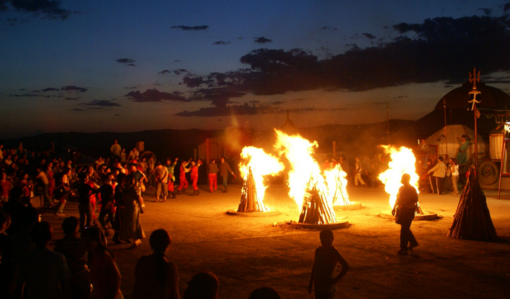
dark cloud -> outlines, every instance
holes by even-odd
[[[117,62],[122,64],[126,64],[132,66],[130,65],[134,66],[134,64],[135,60],[127,58],[119,58],[121,59],[116,59]]]
[[[506,3],[503,8],[503,9],[505,13],[509,10],[510,10],[510,3]]]
[[[320,28],[323,30],[336,31],[337,31],[337,28],[336,27],[324,26]]]
[[[327,57],[321,60],[310,52],[300,49],[285,50],[269,49],[257,49],[241,57],[240,62],[249,67],[243,69],[221,73],[212,73],[204,76],[186,75],[181,82],[188,87],[198,89],[203,93],[207,90],[216,90],[221,87],[221,92],[215,97],[221,99],[222,107],[226,107],[229,99],[228,93],[266,95],[283,94],[290,91],[298,91],[322,89],[328,91],[342,90],[359,91],[416,83],[429,83],[442,81],[449,85],[467,81],[469,71],[475,66],[485,74],[501,71],[510,71],[510,32],[510,17],[473,16],[458,18],[442,18],[428,19],[421,23],[402,23],[395,25],[390,29],[397,33],[396,37],[383,44],[360,49],[356,44],[344,53]]]
[[[66,91],[72,91],[81,92],[85,92],[89,89],[75,86],[65,86],[61,88],[61,90]]]
[[[76,108],[75,108],[70,111],[75,111],[79,112],[86,111],[84,109]]]
[[[82,103],[82,105],[94,106],[109,107],[117,107],[122,105],[113,102],[109,100],[94,100],[88,103]],[[90,109],[92,108],[87,108]]]
[[[0,11],[5,11],[11,8],[21,12],[33,13],[35,17],[36,16],[41,13],[43,19],[65,20],[72,14],[77,12],[61,8],[61,1],[37,0],[0,0]]]
[[[50,95],[33,94],[11,94],[8,96],[13,97],[34,97],[49,98],[52,96]]]
[[[123,87],[126,89],[136,89],[139,87],[133,86],[131,87]]]
[[[135,102],[160,102],[164,100],[186,102],[187,100],[181,93],[176,91],[172,93],[162,92],[156,89],[148,89],[142,93],[139,91],[132,91],[125,95],[127,97],[131,99]]]
[[[173,26],[169,28],[174,29],[180,29],[186,31],[196,31],[205,30],[209,28],[209,26],[208,25],[194,26],[186,26],[180,25],[178,26]]]
[[[71,101],[79,100],[81,98],[77,97],[66,97],[63,99]]]
[[[363,33],[362,35],[369,39],[374,39],[377,37],[373,35],[374,34],[368,33]]]
[[[212,117],[222,116],[237,115],[250,115],[265,114],[286,113],[287,111],[292,112],[299,112],[322,111],[328,111],[345,110],[345,108],[340,108],[322,109],[310,107],[306,108],[287,109],[283,109],[278,107],[274,107],[266,105],[250,105],[246,103],[242,105],[235,105],[224,107],[214,107],[202,108],[199,110],[190,112],[186,111],[180,112],[174,115],[178,116],[191,117],[189,116]]]
[[[214,45],[226,45],[230,44],[230,41],[217,41],[212,44]]]
[[[55,88],[47,88],[40,91],[44,92],[55,91],[59,91],[59,89]]]
[[[477,10],[483,11],[486,16],[490,16],[491,15],[493,10],[489,8],[478,8]]]
[[[158,73],[159,74],[164,74],[162,75],[173,73],[176,75],[180,75],[182,73],[188,72],[186,71],[188,70],[180,68],[182,69],[166,70],[164,70]]]
[[[272,41],[273,40],[263,37],[255,37],[254,40],[255,43],[263,44],[266,43],[271,43]]]
[[[136,65],[132,63],[126,65],[129,66],[135,67]]]

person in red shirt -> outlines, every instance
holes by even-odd
[[[188,182],[186,177],[186,173],[190,171],[190,168],[186,168],[186,166],[190,163],[192,159],[188,160],[190,161],[183,161],[180,166],[180,173],[179,175],[180,183],[177,194],[180,194],[181,190],[185,190],[182,192],[186,192],[185,191],[188,186]]]
[[[197,184],[198,178],[198,169],[202,164],[201,160],[198,160],[198,162],[192,161],[191,164],[192,165],[191,170],[191,176],[192,184],[194,191],[193,195],[199,195],[199,192]]]

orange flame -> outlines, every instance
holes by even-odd
[[[275,157],[267,153],[262,149],[249,146],[242,149],[241,156],[242,160],[239,165],[239,168],[241,175],[245,181],[248,179],[249,170],[251,169],[254,180],[257,197],[257,204],[260,211],[268,211],[263,202],[265,193],[267,187],[264,181],[264,178],[269,175],[275,176],[284,169],[284,165]]]
[[[410,184],[416,188],[417,192],[419,192],[418,183],[420,177],[416,174],[415,165],[416,159],[411,149],[404,147],[398,149],[390,146],[383,146],[385,152],[390,154],[391,160],[388,165],[389,167],[385,172],[381,173],[378,177],[385,186],[386,193],[390,194],[389,203],[392,209],[394,207],[399,189],[402,185],[401,178],[404,173],[408,173],[411,177]]]
[[[322,174],[319,165],[312,155],[318,146],[317,141],[311,142],[298,135],[290,136],[276,129],[277,139],[275,147],[280,153],[280,155],[285,155],[290,164],[290,168],[288,175],[289,196],[295,201],[299,209],[304,206],[304,199],[310,196],[309,191],[315,188],[327,201],[323,204],[327,207],[328,213],[332,214],[332,218],[336,218],[334,211],[332,207],[335,201],[340,204],[338,199],[342,197],[348,201],[348,195],[345,188],[347,181],[345,178],[346,174],[342,170],[339,164],[331,170],[326,171]],[[338,190],[339,185],[342,187]]]

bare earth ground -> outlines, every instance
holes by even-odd
[[[434,221],[414,221],[411,227],[420,245],[407,256],[397,256],[400,226],[392,220],[379,217],[380,211],[389,212],[388,197],[382,188],[364,188],[348,187],[351,200],[361,202],[365,208],[358,210],[337,212],[337,217],[346,217],[353,225],[349,228],[334,231],[335,238],[334,244],[350,265],[351,269],[341,282],[335,298],[510,298],[510,193],[504,193],[498,201],[496,191],[486,191],[488,205],[498,234],[503,238],[500,242],[493,243],[459,240],[446,237],[446,233],[452,222],[459,198],[451,195],[440,196],[429,194],[420,194],[422,209],[439,214],[441,219]],[[150,191],[144,197],[147,203],[146,212],[142,216],[142,224],[148,236],[154,229],[163,228],[170,233],[173,243],[167,255],[179,268],[181,293],[186,287],[186,283],[196,272],[211,271],[218,276],[220,283],[220,298],[247,298],[254,289],[263,286],[275,287],[282,298],[314,298],[306,292],[310,275],[314,251],[320,244],[318,231],[298,230],[280,226],[272,226],[276,222],[298,220],[298,207],[287,195],[287,188],[281,184],[268,187],[265,201],[267,206],[276,208],[282,215],[271,217],[249,217],[229,216],[224,213],[229,209],[236,209],[240,198],[240,185],[231,185],[227,194],[218,191],[211,195],[203,185],[199,196],[182,195],[165,203],[155,203]],[[150,254],[150,248],[147,237],[139,248],[129,250],[129,245],[108,245],[114,253],[122,275],[122,290],[126,298],[131,298],[136,262],[140,256]],[[55,238],[60,238],[62,234],[60,227],[62,220],[51,214],[44,214],[43,219],[51,222],[55,230]],[[66,209],[66,216],[77,215],[77,203],[70,203]]]

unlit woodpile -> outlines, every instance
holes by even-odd
[[[486,198],[480,186],[478,179],[474,173],[474,171],[471,171],[468,182],[461,195],[459,203],[451,228],[449,229],[448,236],[454,238],[485,241],[492,241],[497,239],[497,235],[491,219],[490,213],[486,202]]]
[[[237,212],[264,212],[260,209],[257,198],[257,193],[253,176],[252,172],[250,167],[249,172],[247,179],[244,183],[242,189],[242,193],[241,200]]]
[[[304,199],[303,208],[299,219],[299,223],[316,224],[321,224],[336,223],[336,217],[334,212],[332,208],[326,201],[326,197],[315,189],[314,187],[309,194],[309,197]]]

